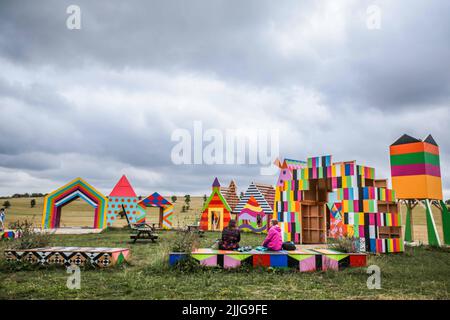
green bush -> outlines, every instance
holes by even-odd
[[[197,233],[189,232],[184,230],[182,231],[178,231],[174,241],[172,245],[171,250],[172,252],[189,253],[190,253],[199,247],[199,236]]]
[[[352,237],[345,236],[337,239],[331,239],[333,238],[328,239],[329,248],[332,249],[345,253],[355,253],[359,252],[359,248],[356,247],[356,239]]]
[[[19,238],[11,242],[9,248],[14,249],[27,249],[32,248],[45,247],[49,245],[50,241],[50,234],[46,233],[39,233],[34,231],[33,224],[27,220],[23,221],[18,221],[10,223],[9,226],[12,229],[22,234]]]

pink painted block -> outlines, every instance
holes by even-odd
[[[312,256],[312,257],[305,259],[299,262],[299,268],[301,272],[306,272],[315,271],[316,269],[316,265],[315,256]]]
[[[359,201],[357,200],[353,200],[353,205],[355,213],[356,212],[360,212],[359,207]]]
[[[364,238],[365,237],[364,226],[361,226],[360,224],[359,229],[359,236],[360,238]]]
[[[216,255],[214,256],[213,256],[209,258],[205,259],[201,261],[200,262],[201,265],[206,266],[216,266],[217,264],[217,255]]]
[[[234,259],[228,256],[224,255],[224,267],[225,269],[236,268],[240,266],[242,261]]]
[[[325,255],[323,255],[322,258],[322,270],[338,270],[339,268],[339,266],[338,261],[329,258]]]

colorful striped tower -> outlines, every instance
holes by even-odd
[[[440,168],[439,148],[431,135],[422,141],[406,135],[404,135],[390,146],[391,171],[393,187],[396,191],[398,199],[424,199],[443,200]]]
[[[441,244],[431,209],[433,204],[440,209],[442,214],[444,238],[445,243],[449,244],[450,240],[450,226],[447,208],[443,204],[442,183],[441,178],[439,148],[436,142],[430,134],[424,140],[420,140],[405,134],[402,136],[390,146],[390,156],[392,183],[399,200],[404,202],[407,208],[405,232],[405,241],[413,241],[413,226],[412,211],[417,204],[421,204],[425,207],[427,224],[428,242],[431,245],[439,245]]]

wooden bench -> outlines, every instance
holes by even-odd
[[[198,223],[197,224],[189,225],[187,227],[187,231],[190,232],[196,233],[201,237],[205,236],[204,235],[204,231],[199,229],[201,228],[200,227]]]
[[[134,224],[129,221],[124,205],[122,205],[123,214],[125,215],[128,225],[130,228],[132,232],[130,235],[130,239],[135,243],[139,240],[151,240],[154,244],[158,238],[158,236],[155,231],[155,227],[148,224]]]

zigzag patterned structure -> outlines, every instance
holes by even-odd
[[[273,206],[275,194],[275,190],[272,186],[261,184],[256,184],[252,182],[237,205],[233,213],[237,214],[237,220],[239,228],[243,231],[248,231],[257,233],[266,232],[268,224],[272,217],[273,211]]]
[[[42,229],[48,229],[59,228],[62,208],[66,205],[79,198],[84,200],[94,208],[94,222],[93,229],[102,229],[106,227],[106,216],[108,200],[105,196],[81,178],[77,178],[62,187],[48,194],[44,199],[44,204],[42,220]]]
[[[162,211],[160,217],[160,226],[164,229],[172,229],[173,227],[172,221],[173,215],[173,205],[167,200],[158,193],[156,192],[144,199],[139,202],[138,201],[138,205],[143,212],[146,207],[159,207]]]
[[[89,265],[101,268],[106,268],[121,264],[128,260],[131,251],[127,248],[106,248],[84,247],[46,247],[42,248],[15,250],[5,250],[6,261],[24,262],[33,264],[48,265],[55,265],[68,266],[73,265],[82,266]]]

